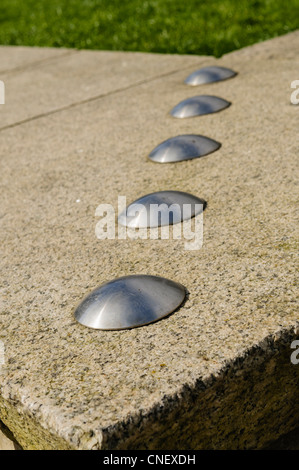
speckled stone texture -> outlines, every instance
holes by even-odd
[[[23,72],[29,68],[33,69],[36,65],[40,65],[44,62],[48,62],[56,58],[72,54],[77,51],[61,48],[44,48],[20,46],[19,47],[11,46],[0,46],[0,70],[1,76],[6,73]]]
[[[65,56],[35,65],[29,101],[23,89],[11,110],[9,100],[0,109],[0,116],[5,124],[0,132],[1,207],[0,211],[1,263],[1,283],[0,338],[5,344],[5,364],[0,367],[0,417],[24,449],[259,449],[298,426],[299,410],[298,396],[299,366],[290,362],[292,341],[299,338],[296,253],[298,249],[298,130],[299,107],[290,103],[291,81],[298,79],[299,32],[225,55],[219,61],[211,57],[179,57],[143,55],[143,76],[138,59],[130,62],[130,80],[111,87],[115,71],[121,76],[121,64],[131,54],[115,53],[114,67],[108,68],[106,52],[81,52],[84,81],[88,57],[95,57],[89,81],[95,86],[97,73],[99,91],[72,93],[80,77],[79,63],[71,64],[76,54],[69,56],[70,65],[64,75],[65,97],[61,98],[59,70],[64,68]],[[101,203],[117,205],[117,195],[123,195],[130,202],[147,193],[167,189],[190,192],[206,200],[203,247],[197,251],[186,251],[182,240],[98,240],[95,235],[95,209]],[[113,332],[91,330],[76,323],[73,317],[74,308],[93,288],[115,277],[139,273],[165,276],[183,284],[188,288],[188,299],[177,312],[158,322],[141,328]],[[201,133],[222,143],[221,149],[201,159],[166,165],[153,164],[146,157],[155,146],[173,135]],[[201,93],[218,95],[232,102],[231,107],[217,114],[182,120],[172,119],[167,112],[182,99]],[[182,81],[196,68],[213,64],[234,68],[239,74],[233,79],[196,88],[187,87]],[[58,79],[49,87],[42,85],[45,66]],[[134,66],[138,69],[138,79],[134,80]],[[3,77],[9,89],[9,74]],[[19,92],[15,74],[14,91]]]
[[[270,444],[266,449],[267,450],[299,450],[299,428],[295,429],[297,430],[292,431],[281,437],[276,441]]]
[[[51,52],[48,57],[36,62],[32,62],[36,56],[36,49],[32,49],[32,58],[29,54],[30,48],[20,48],[26,52],[28,64],[21,69],[6,70],[1,73],[1,78],[6,84],[6,100],[9,104],[1,114],[0,130],[31,119],[37,119],[46,114],[52,114],[71,106],[96,100],[109,94],[124,91],[133,85],[137,85],[191,66],[196,67],[201,64],[202,58],[194,56],[167,55],[163,56],[156,54],[127,53],[84,51],[51,49],[44,50]],[[0,48],[0,61],[9,55],[5,48]],[[15,52],[12,58],[21,56]],[[2,66],[8,66],[5,59]],[[16,47],[13,51],[19,51]]]

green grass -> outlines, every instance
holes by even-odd
[[[1,0],[0,13],[0,44],[82,48],[188,54],[210,54],[218,57],[229,51],[297,29],[299,25],[299,0],[146,0]]]

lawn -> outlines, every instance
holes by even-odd
[[[169,0],[30,0],[1,0],[0,17],[0,44],[82,48],[188,54],[211,54],[218,57],[229,51],[297,29],[299,25],[299,0]]]

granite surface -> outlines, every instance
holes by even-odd
[[[180,57],[176,65],[163,55],[144,54],[144,69],[155,67],[149,78],[142,77],[138,60],[132,60],[130,67],[131,81],[124,80],[123,89],[113,82],[116,70],[122,76],[121,63],[131,56],[121,52],[110,71],[109,54],[101,52],[82,53],[82,76],[86,78],[86,61],[93,56],[95,64],[90,79],[95,87],[94,73],[98,70],[99,98],[95,90],[71,94],[80,77],[79,63],[71,63],[78,53],[68,56],[68,71],[64,67],[66,56],[36,66],[32,78],[37,90],[28,102],[23,90],[18,97],[0,107],[1,119],[5,124],[0,131],[1,204],[0,208],[1,282],[0,339],[5,345],[5,364],[0,367],[0,417],[24,449],[109,449],[146,448],[150,449],[259,448],[298,426],[299,410],[298,398],[299,366],[290,362],[292,340],[299,338],[296,254],[298,250],[298,106],[290,104],[291,82],[298,79],[299,32],[225,55],[219,60],[212,58]],[[101,202],[116,205],[118,195],[126,196],[129,202],[144,194],[165,189],[187,191],[205,199],[203,247],[197,251],[186,251],[182,240],[98,240],[95,235],[95,209]],[[164,276],[184,284],[188,291],[187,301],[177,312],[158,322],[141,328],[115,332],[89,330],[74,321],[73,312],[79,301],[96,286],[115,277],[138,273]],[[169,137],[188,133],[203,134],[222,143],[221,149],[205,158],[169,165],[154,164],[145,157],[159,143]],[[170,118],[168,111],[182,99],[201,93],[218,95],[232,102],[231,107],[217,114],[182,120]],[[183,79],[194,70],[195,65],[217,64],[233,68],[240,73],[233,79],[196,88],[184,86]],[[65,97],[61,98],[59,72],[49,91],[45,68],[54,76],[61,66],[64,76]],[[56,94],[64,105],[54,113],[48,112]],[[17,77],[14,73],[14,91],[18,94]],[[10,86],[9,75],[5,76],[6,88]],[[134,67],[139,71],[134,81]],[[32,119],[33,108],[38,115]]]
[[[299,428],[297,428],[297,429],[280,437],[277,441],[271,443],[266,449],[267,450],[299,450]]]
[[[204,59],[197,56],[145,54],[135,52],[123,53],[105,51],[101,52],[89,51],[63,50],[59,53],[59,49],[55,50],[50,49],[51,53],[48,58],[33,63],[29,62],[27,67],[19,68],[1,73],[1,78],[6,84],[6,99],[9,104],[1,115],[0,130],[30,120],[35,120],[49,114],[53,114],[65,109],[79,106],[83,103],[95,100],[113,93],[124,91],[129,87],[150,81],[165,74],[169,75],[190,66],[199,67]],[[2,51],[0,46],[0,60],[8,55],[5,47]]]
[[[44,62],[48,62],[58,57],[64,57],[67,55],[77,53],[77,51],[61,48],[43,48],[35,47],[17,46],[19,47],[11,46],[0,46],[0,70],[1,76],[8,73],[23,72],[29,68],[33,68],[37,65],[40,65]]]

